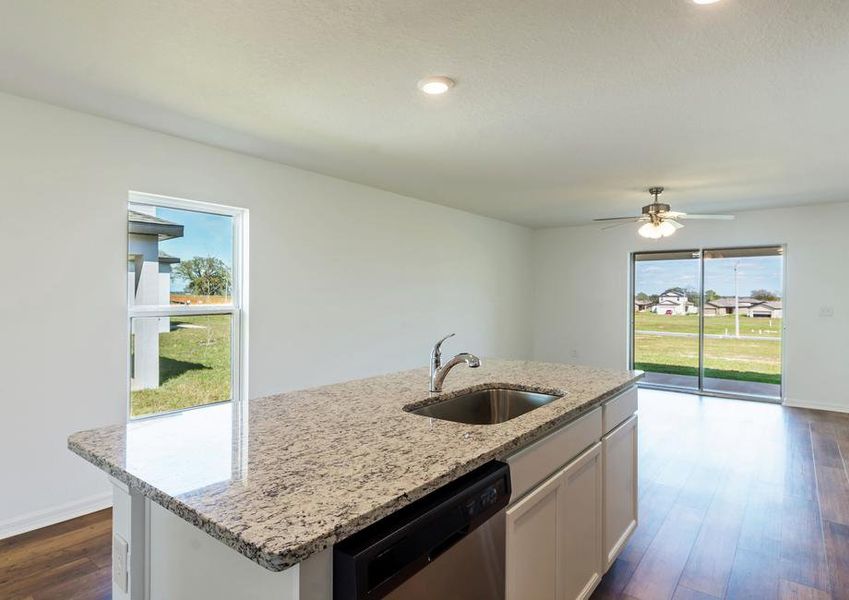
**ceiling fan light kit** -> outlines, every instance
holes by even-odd
[[[734,215],[698,215],[672,211],[670,205],[658,201],[659,196],[665,188],[658,186],[648,190],[653,197],[653,202],[643,207],[640,216],[596,219],[594,221],[607,222],[619,222],[606,228],[610,228],[629,223],[642,223],[638,230],[640,236],[650,239],[659,239],[673,235],[676,231],[685,226],[677,221],[681,219],[706,219],[728,220],[733,219]]]
[[[644,238],[653,239],[659,239],[664,236],[661,231],[660,226],[650,222],[647,222],[641,226],[638,230],[638,234]]]

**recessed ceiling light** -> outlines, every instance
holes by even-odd
[[[719,0],[692,0],[693,3],[700,5],[706,5],[713,4],[719,2]]]
[[[454,80],[443,76],[431,76],[423,79],[418,82],[418,88],[425,93],[431,95],[438,95],[443,94],[455,84]]]

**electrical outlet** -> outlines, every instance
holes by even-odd
[[[834,317],[834,306],[821,306],[819,310],[819,317]]]
[[[570,351],[570,356],[572,360],[577,360],[579,356],[577,348]]]
[[[113,534],[112,555],[112,576],[113,582],[121,592],[128,593],[128,544],[126,540],[117,534]]]

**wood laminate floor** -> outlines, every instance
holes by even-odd
[[[646,390],[640,390],[640,524],[634,536],[592,597],[596,600],[713,600],[722,598],[768,600],[849,600],[849,416],[762,404]],[[0,542],[0,600],[107,600],[110,596],[110,514],[106,510]]]
[[[111,596],[111,508],[92,514],[0,541],[0,600],[108,600]]]
[[[633,537],[593,595],[593,600],[710,600],[720,599],[849,600],[849,414],[786,408],[775,405],[641,390],[639,407],[640,475],[640,524]]]

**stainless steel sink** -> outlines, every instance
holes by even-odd
[[[494,388],[469,393],[411,410],[412,413],[444,420],[468,424],[496,424],[505,422],[558,399],[561,396],[510,389]]]

